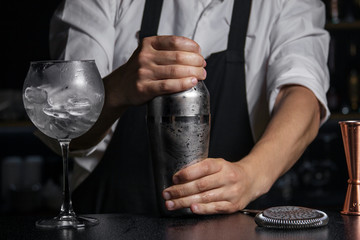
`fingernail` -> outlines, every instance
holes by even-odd
[[[170,196],[169,192],[165,192],[164,191],[163,196],[165,200],[169,200],[171,198],[171,194]]]
[[[204,78],[205,80],[207,76],[207,72],[204,68]]]
[[[191,81],[193,85],[196,85],[198,82],[199,81],[195,78],[192,78]]]
[[[204,62],[203,66],[206,67],[207,65],[207,63],[205,59]]]
[[[166,201],[166,206],[168,210],[169,210],[173,209],[175,205],[173,201]]]

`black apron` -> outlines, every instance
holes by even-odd
[[[88,178],[75,189],[72,196],[74,208],[78,213],[128,213],[150,215],[159,215],[156,200],[154,178],[150,158],[146,125],[146,105],[137,107],[131,107],[122,116],[110,143],[101,161]],[[244,56],[244,51],[248,22],[251,6],[251,0],[235,0],[233,10],[227,50],[213,54],[207,59],[207,77],[205,83],[210,93],[211,109],[211,129],[209,157],[220,157],[230,161],[237,161],[249,153],[254,144],[251,132],[247,107],[245,79]],[[140,34],[140,38],[156,35],[162,7],[162,0],[147,0],[145,6]]]

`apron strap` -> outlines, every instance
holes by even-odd
[[[140,38],[141,40],[146,37],[152,36],[156,36],[157,34],[160,17],[162,8],[163,0],[146,0],[141,26],[140,34]]]
[[[228,46],[228,50],[238,50],[243,51],[245,44],[248,25],[251,8],[252,1],[246,0],[234,0],[234,5],[233,10],[230,30],[229,35]],[[240,12],[239,9],[244,9]]]
[[[252,2],[251,0],[234,0],[234,4],[233,8],[232,17],[229,35],[228,39],[227,54],[227,62],[240,61],[244,61],[245,58],[244,53],[246,38],[247,31]]]

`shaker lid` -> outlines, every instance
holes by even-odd
[[[191,116],[206,115],[210,115],[210,98],[209,93],[203,81],[199,81],[197,85],[185,91],[172,94],[164,95],[156,97],[147,104],[147,116]]]

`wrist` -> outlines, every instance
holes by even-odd
[[[253,198],[250,200],[254,200],[259,197],[267,193],[275,182],[279,175],[272,169],[265,163],[267,161],[265,157],[261,157],[253,153],[251,153],[245,157],[240,161],[235,163],[241,166],[247,174],[250,184],[251,189]]]
[[[118,69],[114,71],[105,77],[103,80],[105,91],[105,97],[104,110],[108,110],[105,112],[109,112],[115,114],[126,108],[125,100],[124,97],[124,93],[121,92],[122,87],[118,86],[121,85],[121,81],[120,77],[122,74],[121,75],[121,70],[119,67]]]

